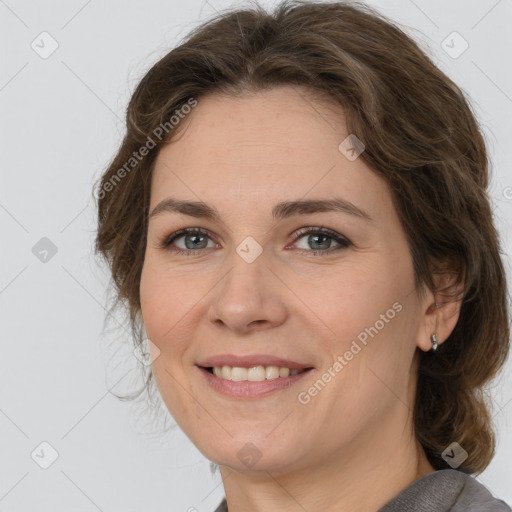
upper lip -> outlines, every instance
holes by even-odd
[[[304,364],[299,362],[264,354],[243,355],[225,354],[220,354],[203,360],[199,363],[197,365],[205,368],[226,366],[237,367],[243,367],[248,368],[256,366],[275,366],[301,370],[307,368],[312,368],[312,365]]]

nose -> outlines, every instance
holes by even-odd
[[[285,287],[268,265],[264,252],[254,261],[249,264],[234,250],[228,264],[229,269],[215,286],[212,292],[212,301],[208,310],[208,320],[218,327],[228,329],[244,335],[252,330],[262,330],[278,326],[285,322],[288,314],[285,302]]]

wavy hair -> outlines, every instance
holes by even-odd
[[[207,94],[255,92],[282,85],[297,85],[344,108],[348,133],[356,134],[366,147],[361,157],[389,185],[395,207],[409,243],[418,291],[426,286],[436,293],[452,297],[455,287],[435,290],[435,273],[451,274],[463,295],[458,323],[436,353],[420,351],[414,414],[414,431],[435,470],[449,467],[440,454],[453,440],[459,443],[469,454],[458,470],[468,473],[482,472],[494,456],[495,444],[490,405],[484,389],[506,361],[510,343],[510,317],[505,275],[488,192],[488,156],[482,134],[467,96],[435,65],[425,51],[397,25],[361,2],[327,2],[283,1],[271,14],[256,4],[221,13],[197,27],[178,45],[152,66],[138,84],[127,106],[125,138],[99,182],[96,251],[107,260],[114,284],[116,304],[128,308],[135,345],[142,342],[139,287],[145,249],[151,174],[158,151],[179,130],[161,128],[193,98],[198,101]],[[127,170],[126,164],[150,139],[154,146]],[[151,386],[152,376],[150,369],[143,388]]]

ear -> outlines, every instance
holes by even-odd
[[[434,294],[430,289],[426,288],[424,299],[422,301],[423,316],[418,334],[417,345],[420,349],[426,352],[432,349],[432,335],[436,334],[437,342],[439,346],[448,338],[454,329],[459,319],[463,295],[463,283],[457,283],[457,275],[452,273],[441,273],[433,275],[436,291]]]

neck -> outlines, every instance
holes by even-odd
[[[358,435],[350,445],[330,454],[329,458],[321,460],[285,471],[271,469],[247,472],[236,471],[226,466],[220,465],[229,512],[267,512],[274,509],[283,512],[338,512],[343,511],[360,512],[377,511],[401,491],[418,479],[434,471],[421,447],[414,437],[411,425],[404,429],[410,416],[409,411],[403,411],[384,422]]]

